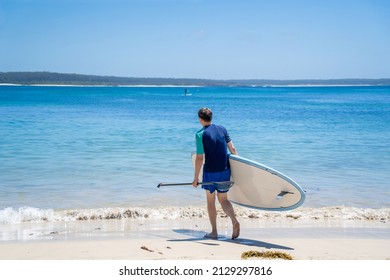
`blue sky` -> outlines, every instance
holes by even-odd
[[[41,71],[134,77],[205,78],[214,79],[301,79],[362,78],[390,78],[390,0],[325,0],[321,1],[285,0],[129,0],[0,0],[0,71]]]

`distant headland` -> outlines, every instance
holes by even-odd
[[[96,86],[184,86],[224,86],[233,87],[248,86],[252,87],[283,86],[390,86],[390,78],[376,79],[308,79],[286,80],[258,79],[236,79],[222,80],[204,79],[182,78],[153,78],[131,77],[103,76],[78,74],[74,74],[47,72],[0,72],[0,84],[21,85],[65,85]]]

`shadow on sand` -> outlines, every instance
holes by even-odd
[[[180,239],[174,239],[166,240],[171,242],[192,241],[197,242],[206,245],[214,246],[218,246],[218,244],[214,242],[206,242],[209,240],[232,243],[233,244],[239,244],[254,247],[259,247],[269,249],[277,249],[290,250],[294,250],[293,248],[280,245],[276,244],[269,243],[253,239],[239,238],[233,240],[229,237],[220,235],[219,234],[218,239],[211,239],[203,237],[207,233],[203,231],[194,230],[190,229],[173,229],[174,232],[177,233],[189,236],[191,236],[190,238]]]

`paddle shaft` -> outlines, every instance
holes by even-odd
[[[159,183],[157,187],[158,188],[160,188],[162,186],[181,186],[192,185],[192,181],[191,183]],[[231,181],[225,181],[221,182],[198,182],[198,185],[206,185],[223,184],[229,184],[234,183]]]

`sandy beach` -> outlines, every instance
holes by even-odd
[[[127,260],[240,260],[243,253],[250,251],[264,252],[275,251],[288,254],[295,260],[390,260],[390,224],[388,219],[382,217],[362,219],[342,219],[338,218],[328,219],[299,219],[299,212],[291,212],[281,215],[276,213],[271,217],[265,212],[261,218],[240,217],[241,227],[241,235],[237,240],[231,240],[231,226],[228,219],[222,215],[219,218],[219,238],[216,240],[203,238],[209,229],[207,217],[168,219],[105,219],[24,223],[8,225],[1,225],[0,259],[5,260],[96,260],[100,259]]]
[[[259,240],[255,240],[243,238],[236,241],[220,240],[169,240],[161,238],[154,239],[98,240],[76,241],[40,242],[1,244],[0,258],[12,260],[87,260],[110,259],[145,260],[218,260],[240,260],[242,253],[251,250],[263,251],[274,250],[287,253],[297,260],[390,260],[390,243],[389,239],[353,238],[349,239],[345,238],[270,238]]]

